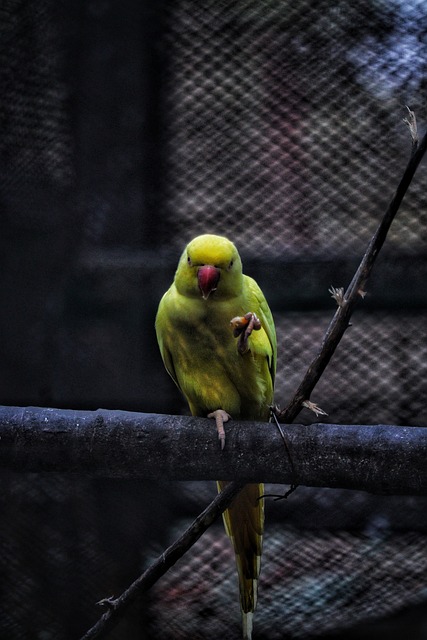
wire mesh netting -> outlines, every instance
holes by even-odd
[[[345,531],[310,531],[272,524],[268,528],[263,555],[263,571],[259,587],[260,593],[256,618],[256,638],[303,638],[320,635],[390,615],[400,609],[402,601],[413,604],[424,602],[425,594],[419,585],[425,581],[426,566],[425,535],[415,532],[369,535]],[[155,589],[156,600],[151,610],[150,628],[152,634],[160,638],[196,638],[213,637],[219,633],[227,637],[240,637],[239,608],[236,596],[237,585],[234,573],[232,550],[221,542],[222,532],[218,529],[194,546],[194,561],[180,565]],[[396,571],[396,560],[401,566]]]
[[[377,313],[356,314],[352,326],[348,329],[329,366],[316,387],[314,395],[328,416],[322,419],[345,424],[394,424],[427,426],[424,399],[427,393],[426,373],[427,361],[426,314],[404,314]],[[316,354],[331,317],[330,313],[289,314],[277,323],[279,338],[279,348],[284,356],[278,371],[278,379],[276,385],[276,401],[283,406],[289,397],[289,392],[296,389],[305,372],[308,363]],[[301,422],[312,422],[311,415],[307,412],[301,415]]]
[[[327,288],[346,285],[395,189],[411,151],[406,104],[415,112],[422,134],[427,120],[427,9],[425,1],[347,0],[291,3],[278,0],[123,2],[62,3],[14,1],[2,3],[0,26],[2,215],[3,219],[1,289],[6,311],[1,317],[1,401],[90,408],[100,406],[180,413],[185,405],[168,384],[155,343],[153,314],[185,242],[199,233],[214,232],[231,237],[241,252],[246,272],[256,276],[271,303],[280,342],[276,402],[285,406],[318,348],[335,308]],[[70,640],[81,636],[100,614],[96,601],[121,592],[215,494],[214,483],[162,484],[6,473],[2,476],[0,564],[4,593],[0,601],[0,639]],[[376,497],[357,492],[300,487],[285,503],[268,501],[264,556],[254,634],[256,638],[373,637],[377,638],[426,637],[427,531],[425,498]],[[380,423],[427,426],[426,161],[422,163],[387,238],[386,254],[313,398],[329,415],[323,420],[346,424]],[[234,560],[223,529],[219,525],[208,532],[141,603],[136,605],[108,638],[239,638],[241,633]],[[300,422],[318,420],[304,410]]]
[[[255,624],[256,638],[292,638],[327,637],[328,632],[335,632],[337,637],[348,638],[352,628],[356,629],[355,638],[382,637],[380,628],[368,624],[400,611],[403,603],[424,605],[426,564],[425,539],[427,522],[424,516],[425,498],[375,497],[357,492],[307,488],[301,487],[288,502],[266,501],[266,529],[258,605]],[[180,637],[213,637],[219,633],[227,637],[239,637],[239,608],[236,596],[237,586],[232,551],[219,526],[208,532],[195,546],[192,560],[182,559],[155,588],[148,626],[153,635],[157,632],[160,638]],[[402,628],[408,628],[408,620],[393,619],[384,629],[384,637],[402,637]],[[194,484],[186,483],[180,488],[189,505],[194,501]],[[268,485],[266,493],[283,494],[283,486]],[[207,498],[214,487],[206,484],[199,486]],[[185,525],[183,521],[171,534],[171,539],[176,538]],[[420,638],[425,629],[422,625]]]
[[[1,27],[0,53],[2,97],[0,112],[2,127],[1,160],[2,172],[2,195],[11,195],[32,182],[33,190],[41,184],[46,188],[54,186],[58,191],[70,185],[73,174],[72,141],[70,126],[66,111],[70,90],[61,73],[62,58],[60,51],[61,42],[56,23],[52,3],[45,1],[34,7],[24,2],[5,2],[0,9]]]
[[[168,6],[166,40],[172,54],[166,84],[168,196],[166,213],[173,211],[178,241],[209,230],[224,229],[248,251],[272,254],[362,251],[395,187],[411,143],[402,121],[405,103],[423,113],[425,106],[425,10],[423,3],[321,2],[312,7],[309,3],[205,2],[197,4],[183,1]],[[420,181],[412,189],[392,233],[401,250],[425,247],[426,193]]]

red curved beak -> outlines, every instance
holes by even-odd
[[[203,298],[206,300],[212,292],[216,290],[220,277],[220,270],[214,266],[208,265],[204,265],[199,268],[197,272],[198,284],[202,294]]]

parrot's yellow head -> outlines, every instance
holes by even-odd
[[[202,296],[204,300],[216,298],[225,299],[236,296],[240,293],[242,285],[242,266],[239,254],[234,244],[225,237],[208,234],[195,237],[187,246],[180,259],[175,277],[175,284],[179,292],[185,295],[194,297]]]

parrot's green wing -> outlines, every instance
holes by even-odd
[[[248,310],[254,312],[258,317],[261,322],[264,333],[258,332],[253,332],[251,339],[251,349],[259,353],[265,354],[269,362],[269,368],[273,386],[276,372],[277,356],[277,341],[275,327],[273,317],[265,297],[262,291],[254,279],[248,276],[244,276],[244,285],[249,305]]]
[[[171,304],[173,296],[173,285],[164,295],[160,302],[156,318],[155,328],[160,351],[166,370],[179,388],[177,377],[171,351],[169,345],[169,341],[173,339],[174,331],[172,317],[173,319],[173,311],[171,311],[172,306]]]

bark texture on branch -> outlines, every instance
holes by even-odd
[[[230,421],[226,426],[226,449],[220,451],[214,421],[202,418],[105,410],[81,411],[26,407],[0,407],[0,468],[23,472],[73,472],[108,477],[136,477],[148,479],[193,480],[242,480],[356,489],[373,493],[427,495],[427,428],[384,425],[337,425],[331,424],[281,425],[287,446],[273,423],[262,423]]]

